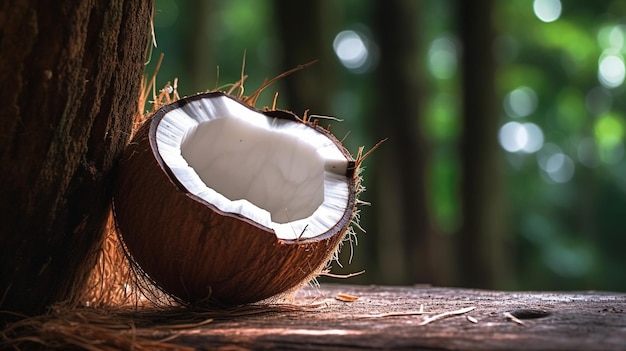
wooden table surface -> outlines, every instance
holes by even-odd
[[[601,292],[506,292],[421,286],[411,287],[332,285],[325,284],[317,288],[309,287],[300,291],[293,302],[302,308],[270,310],[237,317],[217,318],[201,326],[177,331],[177,336],[169,342],[201,349],[221,348],[225,350],[264,349],[308,349],[312,350],[385,349],[486,350],[626,350],[626,294]],[[340,301],[341,296],[359,298],[352,302]]]

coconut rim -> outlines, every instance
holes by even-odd
[[[148,137],[152,153],[157,163],[172,184],[192,200],[202,204],[215,213],[222,216],[235,218],[274,235],[278,241],[286,243],[302,243],[323,240],[345,231],[351,222],[356,202],[357,174],[357,163],[337,138],[328,130],[321,127],[315,123],[303,120],[290,111],[280,110],[259,110],[226,93],[218,91],[197,94],[183,98],[162,107],[155,111],[147,123],[149,123]],[[199,100],[216,98],[226,98],[250,110],[267,118],[274,118],[303,124],[326,137],[346,159],[345,178],[347,186],[347,197],[343,213],[333,225],[328,227],[325,231],[313,236],[303,238],[297,237],[293,239],[279,237],[273,228],[264,225],[240,213],[221,210],[218,206],[196,194],[192,191],[179,179],[174,171],[160,153],[157,134],[160,125],[166,115],[171,112]],[[205,183],[206,188],[212,188]],[[197,172],[190,164],[190,168]],[[260,209],[258,205],[251,204]],[[232,202],[234,200],[226,199]]]

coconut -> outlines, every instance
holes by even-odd
[[[180,300],[191,303],[213,301],[225,304],[241,304],[263,300],[298,287],[318,274],[327,264],[348,232],[354,215],[358,188],[357,162],[329,131],[286,111],[260,111],[225,93],[211,92],[185,98],[158,109],[136,133],[119,163],[119,175],[114,195],[114,211],[119,233],[130,258],[160,289]]]

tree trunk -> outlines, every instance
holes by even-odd
[[[380,210],[377,229],[386,239],[380,243],[387,243],[386,256],[380,260],[392,263],[385,270],[388,276],[397,276],[383,283],[422,283],[443,284],[448,278],[443,242],[435,229],[427,207],[426,176],[427,155],[420,128],[420,99],[422,95],[421,78],[421,47],[418,35],[419,12],[420,2],[399,0],[381,2],[374,8],[375,18],[374,28],[380,50],[380,59],[377,71],[377,85],[376,98],[378,105],[374,120],[370,121],[370,129],[378,139],[389,138],[373,157],[372,169],[377,180],[371,188],[375,193],[376,199],[372,201]],[[396,243],[388,247],[391,239]],[[406,266],[406,272],[398,271]]]
[[[128,140],[137,106],[144,58],[150,32],[149,24],[152,8],[151,1],[83,1],[61,0],[57,1],[3,1],[0,6],[0,90],[3,102],[0,106],[0,161],[3,166],[0,181],[0,310],[9,310],[29,314],[41,313],[52,303],[69,300],[82,288],[93,265],[110,207],[114,164]]]
[[[493,288],[498,287],[502,288],[505,283],[508,269],[505,244],[506,236],[504,205],[502,195],[502,168],[497,137],[499,118],[495,84],[495,63],[492,46],[495,35],[491,20],[493,5],[493,0],[461,2],[458,14],[463,51],[462,65],[463,119],[463,132],[461,150],[463,176],[462,181],[462,205],[463,221],[458,238],[458,253],[461,285],[468,287]]]
[[[277,0],[274,5],[276,23],[282,46],[282,69],[285,71],[316,59],[320,60],[319,63],[295,74],[284,78],[280,81],[286,88],[286,92],[281,92],[281,101],[285,95],[289,102],[289,109],[301,117],[306,109],[315,114],[324,114],[330,110],[329,103],[330,98],[337,85],[337,73],[332,63],[334,62],[331,41],[337,29],[337,7],[335,3],[327,1],[314,1],[296,2],[288,0]]]

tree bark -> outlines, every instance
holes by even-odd
[[[42,313],[49,304],[72,299],[85,283],[88,274],[93,265],[110,207],[114,164],[130,137],[133,117],[136,113],[145,52],[150,32],[151,1],[80,1],[62,0],[58,1],[3,1],[0,6],[0,92],[3,102],[0,106],[0,161],[3,166],[0,181],[0,309],[29,314]]]
[[[477,2],[461,2],[458,14],[463,52],[462,62],[463,132],[460,152],[462,160],[462,209],[463,221],[457,241],[461,285],[468,287],[493,288],[505,288],[509,267],[506,257],[506,247],[505,208],[502,195],[502,168],[497,137],[499,119],[495,79],[496,66],[492,46],[495,35],[491,19],[493,6],[493,0],[481,0]]]

